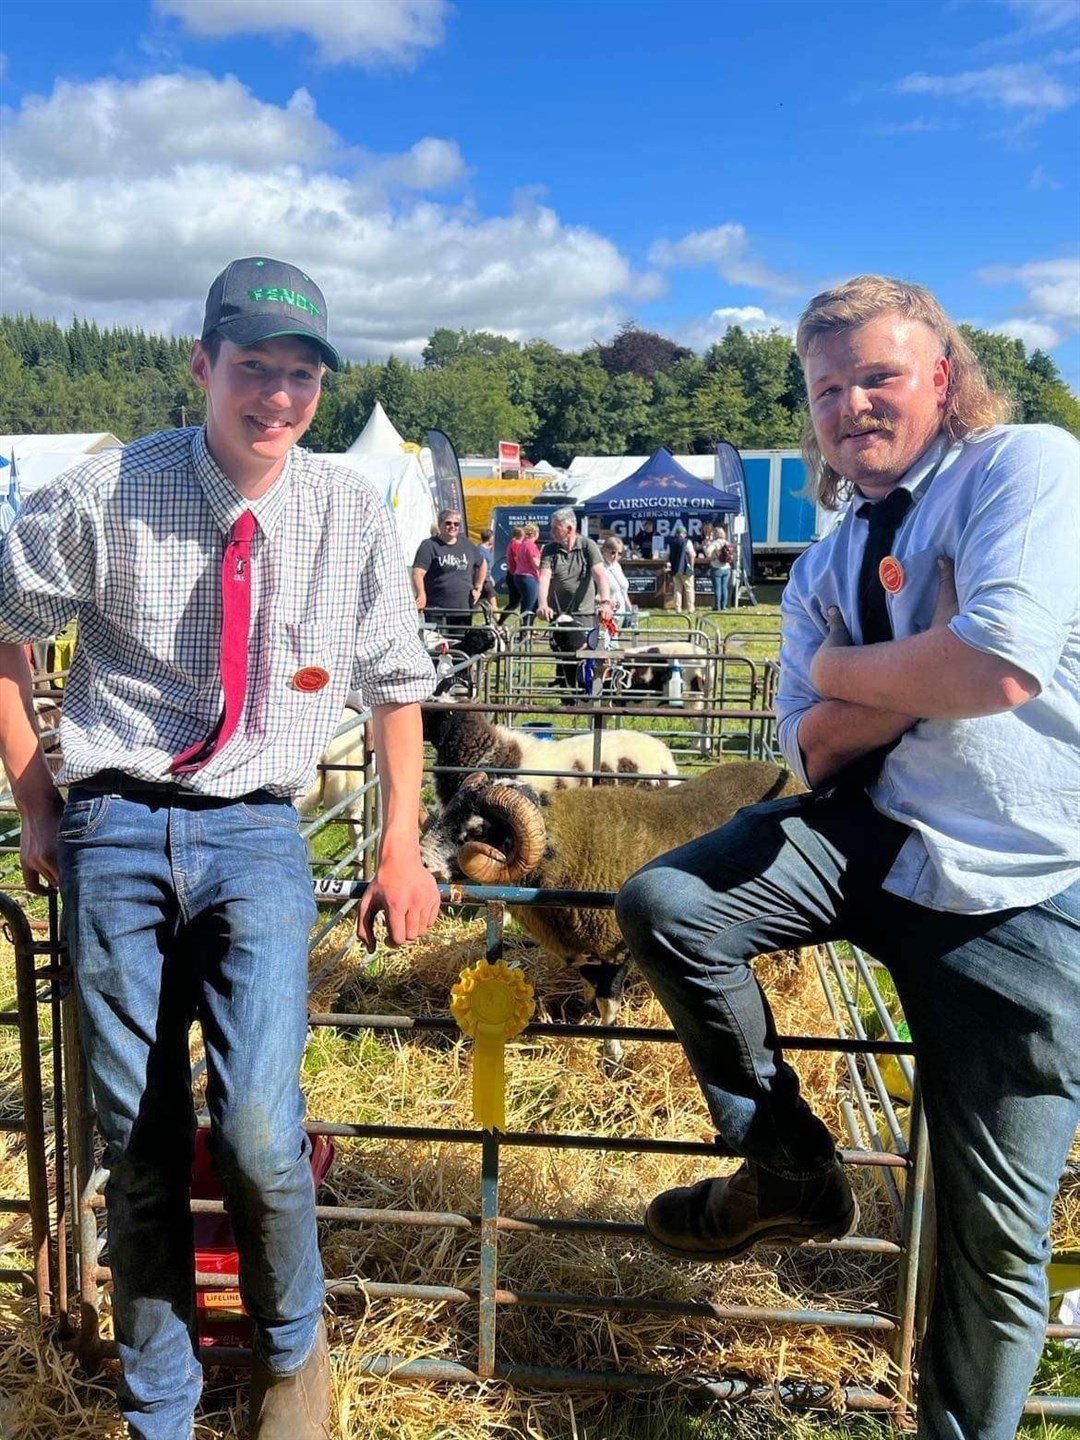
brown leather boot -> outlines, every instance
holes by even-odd
[[[290,1375],[276,1375],[257,1356],[253,1364],[250,1406],[250,1440],[329,1440],[331,1399],[330,1369],[325,1322],[320,1319],[312,1352],[301,1369]]]
[[[824,1176],[806,1180],[789,1180],[766,1171],[748,1160],[731,1177],[700,1181],[694,1186],[671,1189],[656,1197],[645,1212],[645,1228],[652,1243],[667,1254],[690,1261],[714,1261],[734,1258],[758,1244],[784,1245],[843,1238],[854,1231],[859,1216],[858,1205],[838,1160]]]

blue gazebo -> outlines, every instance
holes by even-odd
[[[706,513],[737,514],[743,509],[738,493],[722,490],[698,479],[677,462],[667,449],[661,447],[637,471],[584,503],[585,515],[613,518],[619,515],[667,515],[677,517],[684,513]]]

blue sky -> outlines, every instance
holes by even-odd
[[[846,275],[874,269],[927,283],[955,316],[1049,349],[1074,389],[1080,376],[1080,0],[909,0],[902,6],[772,0],[547,0],[310,0],[275,8],[260,0],[4,0],[0,31],[0,301],[4,310],[192,332],[210,279],[234,255],[263,252],[294,260],[317,278],[328,298],[332,334],[351,359],[395,353],[414,361],[435,325],[487,329],[575,348],[607,337],[627,317],[701,349],[732,324],[789,329],[811,293]]]

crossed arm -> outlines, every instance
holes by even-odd
[[[952,562],[944,558],[939,561],[939,596],[930,629],[919,635],[874,645],[854,646],[838,609],[827,613],[829,631],[810,664],[809,678],[822,700],[805,712],[799,723],[798,738],[810,784],[817,785],[865,753],[898,738],[921,718],[961,719],[1001,713],[1017,708],[1039,692],[1037,681],[1015,665],[963,643],[947,626],[958,609]]]

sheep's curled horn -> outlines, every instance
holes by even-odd
[[[477,884],[498,885],[515,885],[529,874],[543,856],[546,844],[546,831],[542,815],[536,804],[517,787],[503,784],[493,784],[476,795],[476,808],[490,820],[504,822],[511,831],[511,841],[506,854],[486,842],[468,841],[458,849],[458,863],[462,873]]]

